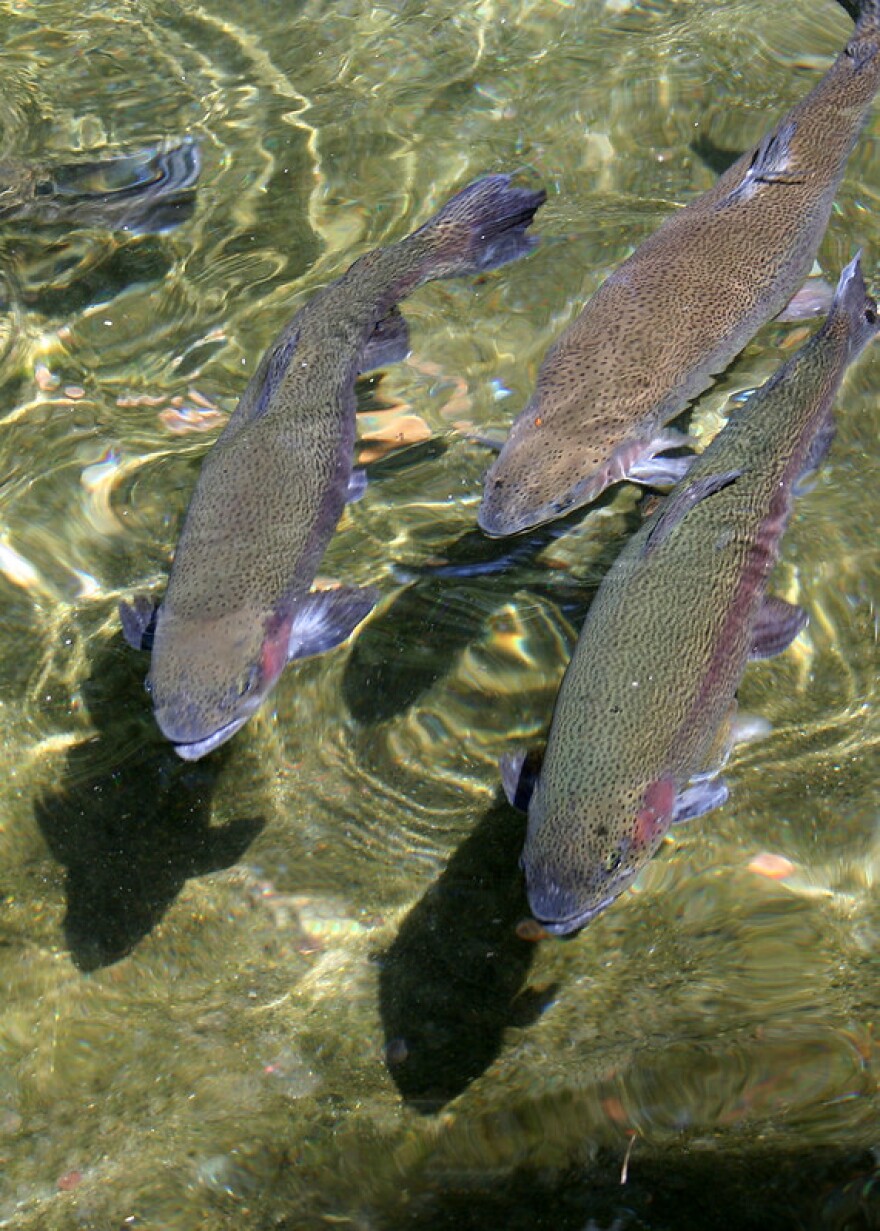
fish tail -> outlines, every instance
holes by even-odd
[[[843,317],[847,319],[851,333],[851,349],[853,357],[874,338],[880,329],[876,302],[867,290],[861,267],[860,251],[841,273],[828,319],[830,323]]]
[[[880,0],[837,0],[856,23],[856,35],[876,34],[880,32]]]
[[[445,206],[415,234],[430,243],[429,276],[435,278],[473,274],[494,268],[525,255],[538,241],[525,233],[537,210],[546,198],[546,191],[513,186],[510,175],[499,174],[486,177],[469,184],[448,201]]]

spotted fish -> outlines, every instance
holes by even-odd
[[[159,726],[183,759],[198,759],[231,737],[260,706],[289,660],[327,651],[347,638],[376,602],[375,590],[350,587],[316,593],[309,588],[346,502],[363,491],[358,474],[352,472],[355,431],[355,380],[358,372],[406,354],[408,331],[395,305],[425,281],[486,271],[525,254],[535,242],[524,233],[546,194],[513,185],[507,175],[493,175],[474,182],[455,195],[431,220],[402,241],[365,255],[296,314],[265,355],[222,434],[205,459],[179,541],[165,597],[157,612],[147,600],[121,606],[123,630],[130,643],[153,650],[148,684]]]
[[[807,276],[824,233],[839,183],[880,82],[880,0],[839,0],[858,21],[852,37],[823,78],[756,147],[739,158],[709,191],[670,218],[609,276],[576,319],[549,350],[540,369],[535,392],[487,474],[479,516],[480,527],[492,537],[518,533],[594,501],[607,486],[623,479],[662,484],[680,479],[690,459],[657,456],[688,439],[665,427],[736,355],[761,325],[780,312]]]
[[[47,164],[15,162],[0,163],[0,222],[23,219],[30,225],[99,227],[137,234],[166,231],[188,219],[195,205],[195,191],[201,168],[199,146],[191,137],[127,154],[88,161]]]
[[[532,913],[548,932],[559,934],[574,932],[610,904],[649,862],[671,823],[697,817],[724,803],[729,792],[720,772],[731,744],[738,684],[749,659],[783,652],[806,623],[805,611],[765,592],[799,478],[818,465],[833,436],[832,404],[848,365],[879,330],[876,305],[867,295],[857,257],[842,273],[830,312],[821,329],[735,414],[659,508],[628,543],[605,578],[587,616],[558,695],[545,754],[528,805],[528,829],[522,859]],[[529,788],[518,756],[502,765],[508,797],[522,807]]]

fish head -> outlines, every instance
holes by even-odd
[[[587,797],[569,792],[551,803],[538,785],[531,801],[527,837],[521,861],[524,870],[529,904],[536,921],[549,933],[562,936],[575,933],[615,901],[632,882],[654,854],[672,822],[676,797],[675,781],[668,775],[632,788],[622,788]]]
[[[287,661],[291,618],[281,619],[237,611],[210,618],[187,618],[168,616],[164,609],[156,630],[150,674],[147,682],[158,726],[184,760],[197,760],[227,741],[254,714],[276,682]]]
[[[478,513],[478,525],[490,538],[518,534],[556,519],[596,499],[615,477],[601,431],[587,444],[544,418],[538,409],[528,407],[517,420],[499,454],[485,475],[483,496]]]
[[[854,361],[864,348],[875,339],[880,329],[880,319],[875,299],[868,293],[861,265],[861,252],[859,252],[841,273],[825,327],[829,331],[839,330],[847,336],[849,344],[850,361]]]

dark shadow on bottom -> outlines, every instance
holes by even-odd
[[[261,819],[240,819],[218,828],[210,825],[211,801],[217,774],[225,759],[222,753],[197,766],[183,764],[150,725],[141,682],[148,660],[125,647],[118,637],[97,652],[84,693],[89,712],[98,730],[95,738],[75,747],[67,754],[57,787],[35,803],[36,820],[54,858],[65,867],[67,907],[64,923],[65,939],[77,967],[88,972],[124,957],[158,923],[188,879],[235,864],[263,827]]]
[[[826,1149],[792,1151],[743,1147],[742,1151],[702,1149],[688,1154],[686,1146],[645,1153],[636,1141],[626,1184],[621,1183],[622,1158],[604,1150],[589,1166],[565,1173],[523,1169],[499,1179],[487,1175],[482,1185],[472,1172],[458,1186],[453,1177],[438,1175],[435,1187],[410,1195],[406,1210],[371,1224],[378,1231],[612,1231],[876,1231],[880,1226],[880,1172],[874,1153]]]
[[[343,696],[353,719],[366,726],[390,720],[407,710],[444,675],[462,650],[482,635],[489,614],[508,603],[515,591],[523,589],[552,604],[576,627],[580,627],[600,579],[620,550],[621,536],[613,533],[594,563],[596,581],[586,583],[563,575],[539,559],[541,551],[583,519],[583,509],[563,518],[510,539],[491,539],[477,530],[467,530],[444,547],[443,563],[397,566],[392,570],[403,586],[387,607],[360,629],[348,656],[342,682]],[[627,516],[633,529],[642,521],[643,512],[639,506]],[[593,508],[602,509],[614,498],[612,492],[603,495]]]
[[[498,799],[453,856],[437,881],[407,916],[389,950],[381,956],[380,1001],[389,1071],[405,1101],[424,1113],[435,1111],[480,1075],[498,1054],[505,1028],[526,1025],[537,1017],[553,990],[538,995],[522,991],[535,948],[516,934],[516,923],[528,915],[519,863],[525,832],[525,818]]]

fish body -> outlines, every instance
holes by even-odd
[[[547,354],[541,366],[534,395],[517,420],[486,477],[479,517],[480,528],[493,537],[517,533],[594,501],[607,486],[623,479],[663,483],[682,475],[687,459],[666,459],[656,455],[687,440],[663,429],[738,353],[758,328],[782,310],[809,272],[827,224],[836,190],[880,82],[880,0],[863,0],[854,35],[825,75],[760,144],[737,160],[707,192],[671,217],[611,274]]]
[[[591,606],[557,698],[544,759],[528,805],[527,837],[522,857],[531,908],[544,929],[559,935],[574,931],[611,903],[630,883],[655,852],[671,823],[703,814],[725,801],[728,789],[719,773],[730,747],[736,690],[748,659],[781,653],[806,623],[806,612],[764,592],[800,476],[816,468],[833,435],[832,403],[847,366],[878,330],[876,304],[866,294],[857,258],[842,274],[831,311],[822,328],[743,405],[617,558]],[[519,784],[507,781],[510,796]]]
[[[370,588],[312,592],[310,586],[345,504],[363,489],[352,471],[355,430],[355,380],[358,372],[407,353],[408,337],[396,303],[428,279],[478,273],[523,255],[535,242],[524,234],[545,193],[512,186],[508,177],[495,174],[461,189],[430,221],[402,241],[367,254],[298,311],[263,358],[222,434],[206,456],[176,551],[165,598],[154,619],[145,604],[122,607],[123,629],[132,643],[153,642],[148,682],[159,727],[185,759],[197,759],[229,738],[261,704],[288,660],[321,652],[343,641],[369,612],[378,597]]]
[[[190,137],[181,141],[154,146],[129,154],[89,161],[58,164],[38,164],[11,162],[0,165],[0,222],[25,219],[30,225],[99,227],[139,234],[169,230],[187,219],[193,211],[201,163],[198,144]]]

